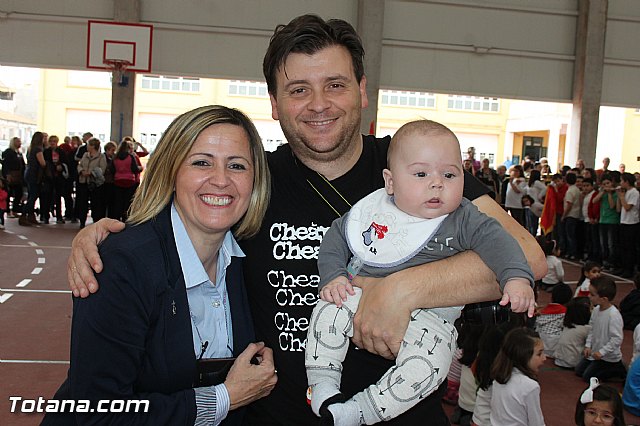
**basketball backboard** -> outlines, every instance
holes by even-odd
[[[120,67],[128,71],[141,72],[151,72],[153,26],[145,24],[102,21],[88,20],[87,52],[87,68],[113,71]]]

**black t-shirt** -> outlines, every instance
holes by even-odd
[[[386,166],[386,157],[390,138],[377,139],[372,136],[364,136],[362,154],[355,166],[347,173],[328,184],[316,173],[295,159],[287,143],[267,156],[272,176],[272,194],[270,204],[260,233],[253,238],[240,243],[246,255],[244,272],[257,338],[273,349],[278,376],[278,384],[270,395],[251,404],[245,424],[253,425],[281,424],[286,425],[315,424],[318,420],[306,402],[307,379],[304,364],[304,351],[310,315],[318,299],[317,288],[319,277],[317,267],[317,255],[322,238],[338,215],[334,209],[343,215],[349,208],[342,196],[352,205],[366,195],[384,186],[382,171]],[[350,396],[376,382],[394,363],[362,350],[356,350],[352,344],[343,365],[342,392]],[[387,424],[394,425],[415,425],[430,419],[429,424],[449,424],[440,404],[441,392],[436,392],[408,412]],[[472,200],[486,193],[486,187],[466,174],[464,196]],[[321,198],[318,191],[327,199]]]

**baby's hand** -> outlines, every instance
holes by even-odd
[[[506,283],[500,305],[504,306],[508,303],[511,303],[511,310],[514,312],[527,312],[528,317],[533,317],[535,309],[535,299],[533,289],[532,289],[528,280],[521,278],[513,278]]]
[[[322,300],[336,304],[336,306],[340,307],[342,306],[342,302],[347,300],[347,294],[351,295],[355,294],[353,287],[346,277],[340,276],[327,283],[320,291],[320,296]]]

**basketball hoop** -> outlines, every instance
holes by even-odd
[[[106,68],[112,72],[111,81],[115,78],[118,85],[122,87],[128,87],[128,78],[125,74],[128,67],[133,64],[129,61],[121,59],[105,59],[104,62]]]

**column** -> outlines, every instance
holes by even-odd
[[[357,30],[362,40],[366,53],[364,57],[364,68],[367,81],[367,95],[369,103],[369,107],[362,111],[361,132],[369,135],[371,127],[375,133],[377,118],[378,95],[380,84],[380,74],[382,51],[382,44],[384,20],[384,0],[358,0],[358,17]]]
[[[136,80],[136,73],[132,72],[124,72],[121,80],[116,73],[112,73],[112,92],[111,115],[111,132],[110,139],[118,143],[125,136],[133,134],[133,121]],[[140,0],[114,0],[114,21],[119,22],[129,22],[134,23],[140,21]]]
[[[587,167],[595,167],[595,160],[600,106],[602,90],[602,83],[608,0],[579,0],[579,13],[576,32],[576,57],[574,71],[573,102],[573,109],[570,129],[567,142],[565,159],[568,164],[573,166],[578,158],[583,158]]]

